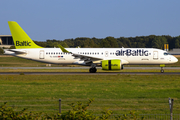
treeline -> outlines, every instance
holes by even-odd
[[[94,37],[92,38],[80,38],[72,39],[58,40],[52,39],[54,40],[46,40],[46,42],[43,42],[35,41],[35,43],[43,47],[49,47],[49,48],[53,47],[57,47],[58,44],[60,44],[64,47],[69,48],[81,47],[82,48],[122,48],[120,47],[129,48],[155,48],[164,49],[164,44],[169,44],[169,49],[178,48],[180,48],[180,36],[174,37],[172,37],[168,35],[157,36],[155,35],[152,35],[148,36],[142,36],[132,37],[124,38],[126,37],[115,38],[110,36],[103,39],[99,39]]]

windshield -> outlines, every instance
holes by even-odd
[[[170,55],[169,53],[165,52],[164,54],[165,56]]]

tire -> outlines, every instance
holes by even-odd
[[[89,71],[91,73],[96,73],[97,69],[95,68],[90,68]]]

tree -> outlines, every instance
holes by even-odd
[[[12,46],[8,49],[15,49],[15,46]]]
[[[66,48],[70,47],[66,44],[66,42],[65,41],[61,41],[60,44],[62,46]],[[59,44],[59,43],[58,42],[58,44]]]
[[[175,41],[175,48],[180,48],[179,41],[177,38]]]
[[[0,49],[0,53],[1,55],[4,54],[4,50],[1,48]]]
[[[161,36],[159,36],[155,37],[155,38],[152,42],[152,47],[155,48],[163,49],[165,43],[166,44],[167,43],[167,39],[165,37]]]

